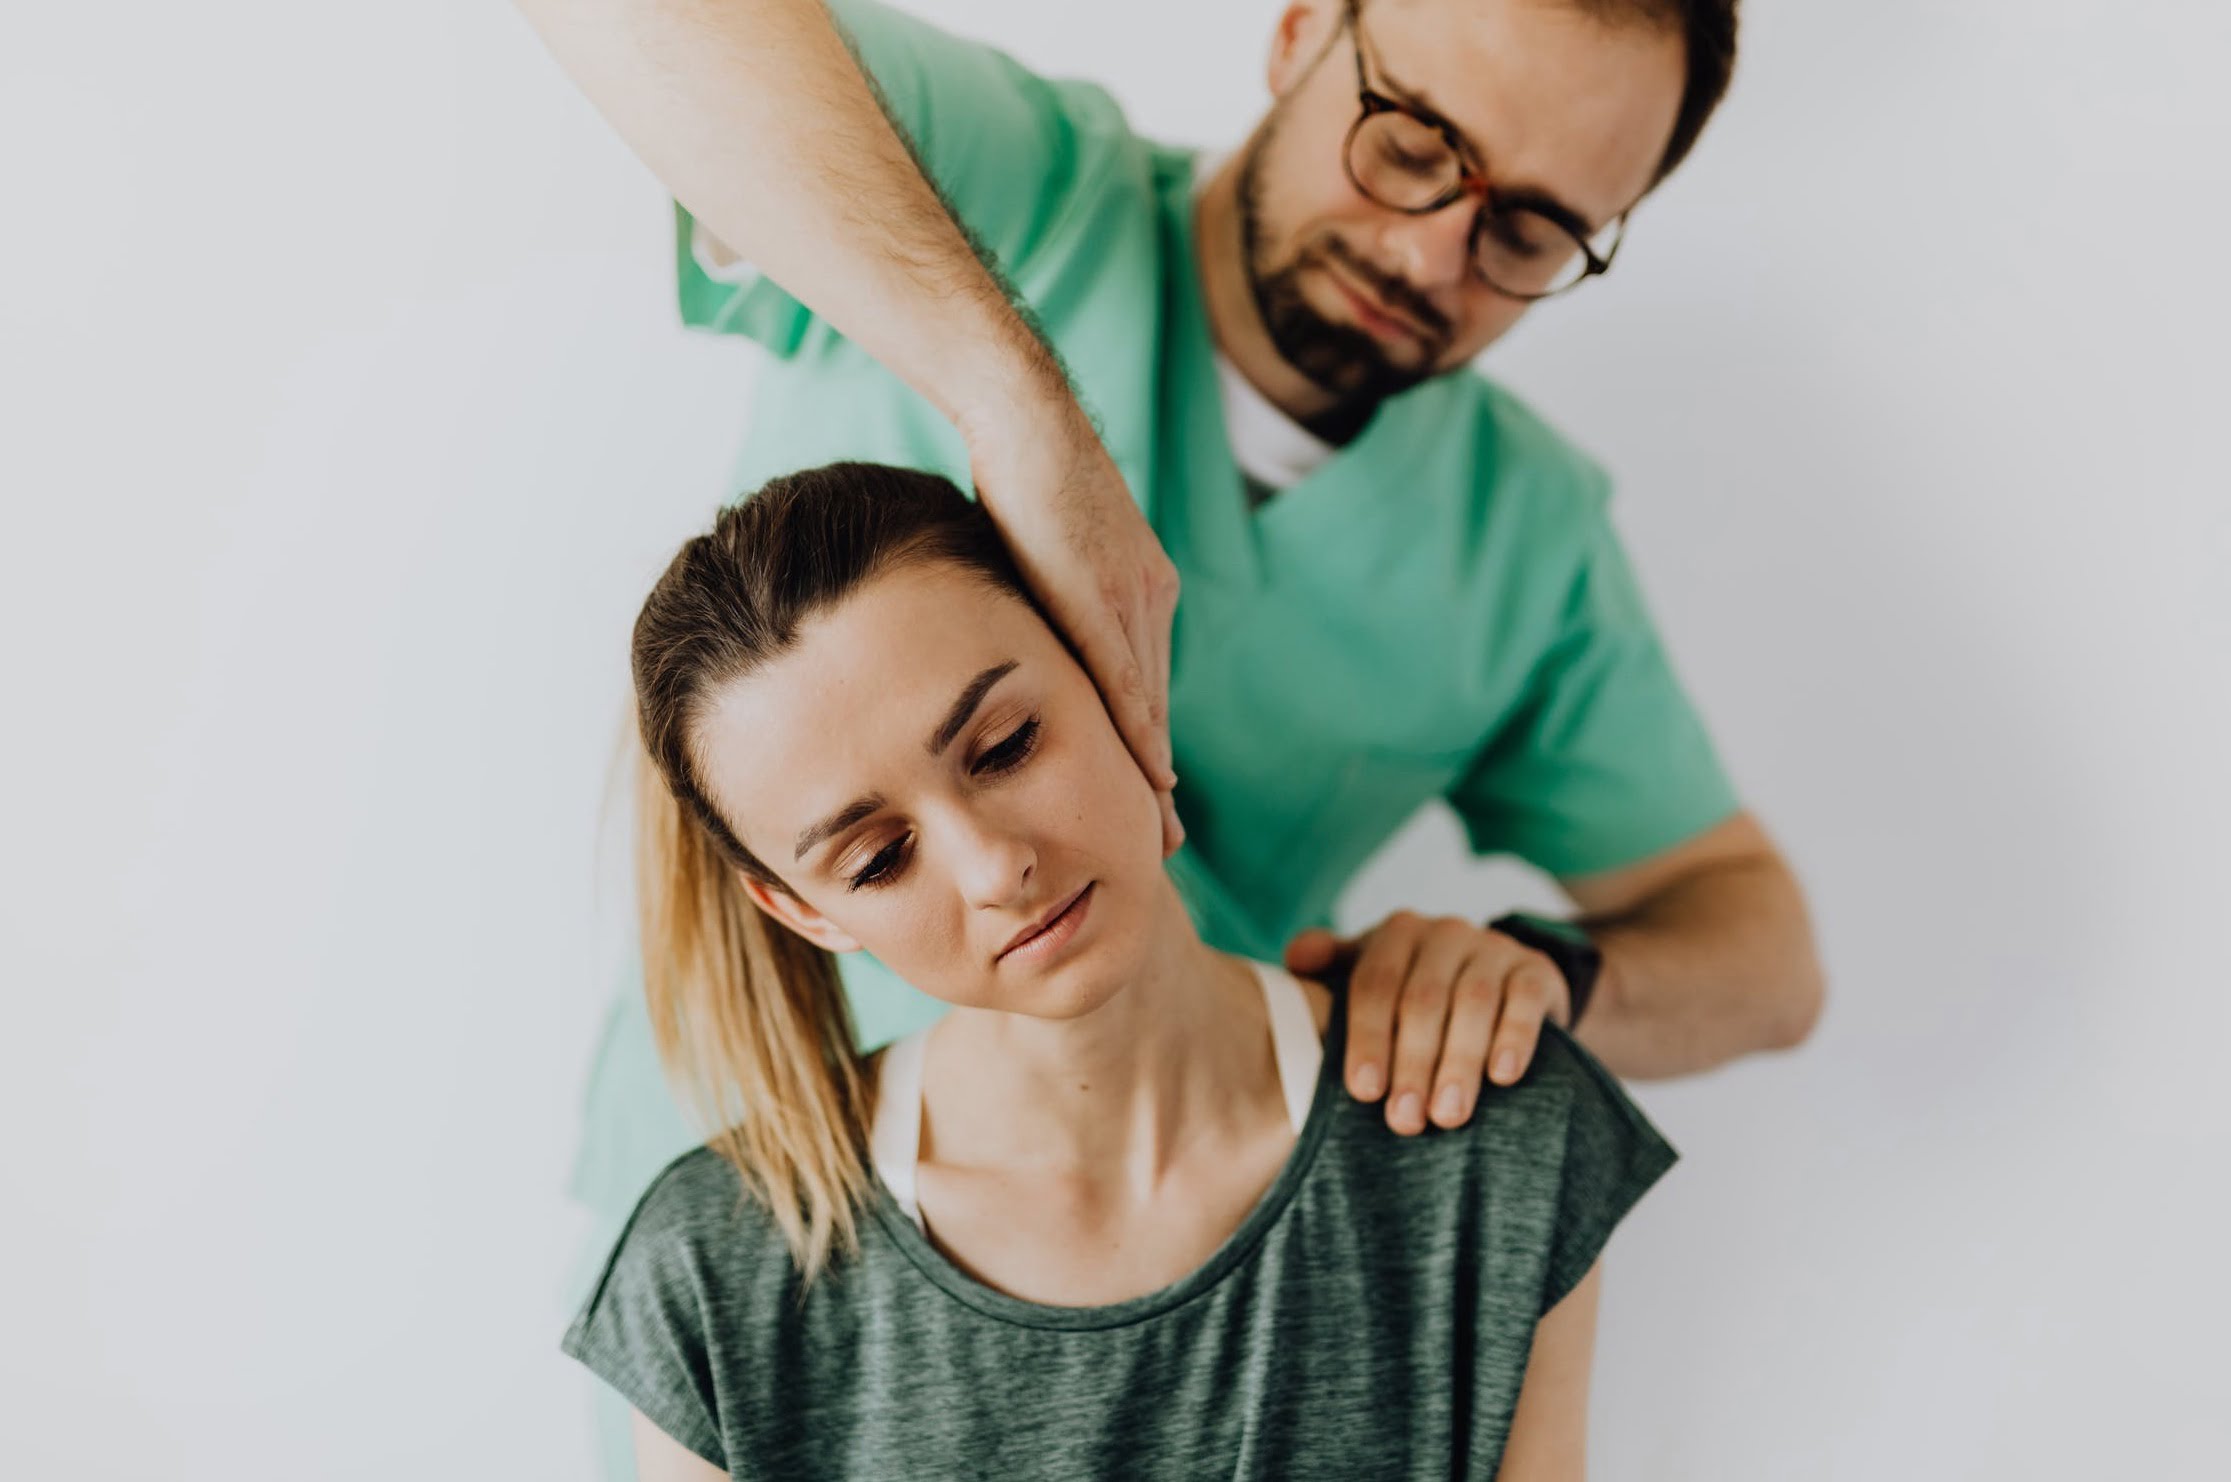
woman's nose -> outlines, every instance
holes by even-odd
[[[952,837],[957,881],[968,905],[980,909],[1008,909],[1027,899],[1035,882],[1035,850],[1024,836],[989,819],[966,817],[956,820]]]

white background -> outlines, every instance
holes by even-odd
[[[562,1194],[587,1052],[620,946],[618,835],[602,803],[624,701],[624,630],[656,565],[713,507],[750,398],[753,353],[675,329],[664,200],[507,9],[412,4],[18,6],[0,24],[0,642],[5,644],[0,1075],[0,1473],[12,1478],[588,1477],[583,1378],[554,1351],[580,1220]],[[1693,163],[1639,218],[1616,274],[1528,323],[1488,363],[1614,467],[1624,526],[1663,625],[1735,771],[1811,887],[1833,987],[1827,1020],[1801,1053],[1639,1093],[1686,1156],[1612,1247],[1593,1432],[1602,1478],[2219,1478],[2226,1463],[2226,869],[2231,482],[2215,442],[2226,396],[2226,10],[2206,4],[1753,0],[1736,90]],[[1272,4],[921,1],[920,8],[1050,69],[1105,79],[1150,133],[1225,144],[1255,117]],[[1399,903],[1484,915],[1541,888],[1509,870],[1466,864],[1447,819],[1427,817],[1378,863],[1348,906],[1357,922]]]

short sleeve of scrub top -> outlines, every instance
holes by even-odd
[[[1741,805],[1698,713],[1678,680],[1608,514],[1608,484],[1595,472],[1596,498],[1585,501],[1550,647],[1540,654],[1518,702],[1445,797],[1460,818],[1475,853],[1512,853],[1554,876],[1567,879],[1634,864],[1692,838],[1735,814]]]

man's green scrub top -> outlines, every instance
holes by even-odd
[[[834,9],[932,178],[1038,316],[1182,579],[1173,643],[1171,709],[1179,810],[1190,838],[1169,866],[1208,941],[1227,951],[1276,962],[1293,932],[1323,923],[1357,868],[1429,799],[1452,803],[1478,853],[1511,853],[1558,877],[1604,870],[1652,855],[1727,818],[1738,805],[1701,725],[1670,669],[1607,517],[1605,474],[1510,395],[1471,372],[1449,374],[1388,401],[1361,434],[1300,483],[1251,510],[1228,441],[1192,245],[1192,155],[1138,138],[1102,88],[1038,78],[1001,54],[865,0],[835,0]],[[770,351],[734,486],[747,493],[772,475],[843,458],[938,470],[969,488],[969,462],[959,437],[930,405],[767,279],[720,282],[696,261],[687,214],[679,217],[681,313],[691,327],[748,336]],[[598,1210],[623,1215],[660,1167],[695,1140],[674,1111],[656,1065],[640,993],[631,981],[598,1053],[577,1189]],[[844,967],[865,1047],[934,1019],[943,1007],[857,954]]]

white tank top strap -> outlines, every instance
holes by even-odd
[[[1323,1048],[1306,994],[1298,980],[1280,966],[1253,960],[1252,964],[1264,989],[1277,1069],[1292,1128],[1299,1134],[1307,1120],[1313,1102],[1322,1064]]]
[[[908,1218],[919,1228],[927,1228],[919,1210],[916,1173],[919,1159],[924,1055],[929,1027],[891,1044],[883,1053],[869,1147],[873,1168]],[[1298,1136],[1307,1120],[1321,1070],[1323,1049],[1306,995],[1299,982],[1279,965],[1250,961],[1264,993],[1276,1068],[1291,1125]]]
[[[924,1052],[929,1031],[927,1027],[893,1043],[883,1052],[870,1143],[871,1160],[876,1171],[908,1218],[920,1228],[924,1223],[919,1211],[915,1177],[919,1158]]]

